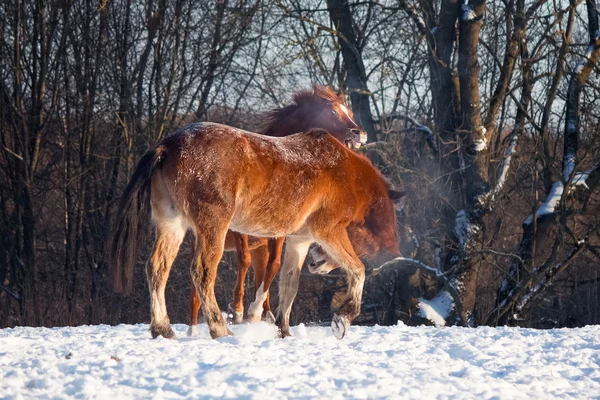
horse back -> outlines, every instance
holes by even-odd
[[[163,141],[162,146],[166,148],[167,158],[161,167],[165,182],[173,196],[175,205],[193,219],[194,215],[221,210],[230,217],[231,229],[256,236],[284,236],[301,230],[310,218],[317,214],[330,221],[336,221],[343,224],[363,220],[373,195],[378,195],[377,179],[381,179],[367,159],[351,152],[324,130],[314,130],[281,138],[269,137],[214,123],[201,123],[192,125],[174,133]]]

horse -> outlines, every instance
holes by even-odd
[[[343,95],[323,86],[316,85],[310,90],[303,90],[293,94],[291,104],[265,113],[265,121],[259,133],[269,136],[281,137],[315,128],[325,129],[338,140],[350,148],[357,149],[367,141],[367,134],[354,122],[352,111],[346,107]],[[274,322],[270,304],[270,287],[279,270],[284,237],[270,239],[262,238],[249,238],[245,235],[230,231],[226,238],[225,252],[236,250],[238,267],[236,283],[234,288],[232,314],[234,323],[242,323],[244,312],[243,298],[245,278],[250,265],[254,267],[255,293],[255,300],[250,304],[247,315],[248,322],[257,322],[263,317],[270,322]],[[190,325],[188,331],[188,336],[195,336],[197,332],[198,314],[200,307],[200,301],[194,285],[192,283],[190,293]]]
[[[361,259],[368,259],[380,252],[380,245],[377,241],[364,226],[356,223],[351,223],[347,229],[348,236],[356,255]],[[308,268],[310,273],[324,275],[339,267],[336,263],[324,250],[321,246],[315,245],[309,251],[310,262]],[[405,196],[405,192],[394,191],[394,202],[398,201]]]
[[[121,198],[110,240],[108,258],[113,288],[117,292],[130,286],[139,248],[141,228],[150,213],[156,233],[153,253],[145,268],[151,301],[151,317],[150,330],[152,337],[175,338],[167,312],[164,294],[170,270],[187,230],[191,229],[195,236],[194,263],[191,273],[194,284],[200,296],[211,337],[216,338],[232,334],[226,325],[215,298],[214,287],[218,266],[224,250],[228,230],[256,237],[287,237],[287,246],[281,269],[277,322],[282,336],[288,336],[290,311],[297,292],[300,272],[311,243],[316,243],[347,273],[347,295],[333,316],[332,327],[335,337],[343,338],[353,319],[359,315],[365,274],[364,266],[354,251],[347,229],[362,229],[381,250],[399,256],[394,205],[397,195],[385,179],[366,157],[355,153],[325,130],[317,129],[284,137],[270,137],[215,123],[196,123],[176,131],[163,139],[141,158]]]

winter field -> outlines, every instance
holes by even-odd
[[[97,398],[108,399],[135,398],[162,399],[191,398],[378,398],[383,397],[409,399],[499,399],[600,398],[600,325],[577,329],[543,330],[486,327],[474,329],[394,326],[390,327],[353,327],[343,340],[336,340],[328,327],[293,327],[291,338],[277,339],[274,326],[261,324],[233,326],[234,337],[210,340],[206,325],[199,326],[199,337],[187,338],[185,325],[174,325],[180,340],[150,339],[148,325],[92,326],[57,328],[17,328],[0,330],[0,399],[53,398]]]

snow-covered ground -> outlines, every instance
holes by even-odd
[[[150,339],[148,325],[88,326],[69,328],[20,328],[0,330],[0,399],[61,398],[100,398],[104,399],[137,398],[284,398],[374,398],[387,397],[407,399],[451,398],[502,399],[600,398],[600,325],[580,329],[538,330],[486,327],[477,329],[418,327],[353,327],[343,340],[336,340],[328,327],[294,327],[291,338],[277,339],[274,326],[262,324],[233,326],[234,337],[210,340],[206,325],[200,326],[200,337],[186,338],[186,325],[174,325],[180,340]]]

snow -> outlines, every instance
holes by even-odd
[[[450,314],[454,307],[454,302],[450,293],[446,291],[441,291],[433,300],[428,300],[421,298],[419,300],[419,315],[424,318],[434,323],[436,327],[441,327],[445,325],[446,319]]]
[[[522,310],[525,305],[530,301],[531,297],[539,291],[543,284],[545,284],[545,278],[544,281],[538,282],[535,284],[533,286],[521,299],[517,305],[517,309],[518,311]]]
[[[508,286],[508,281],[505,277],[501,283],[500,290],[502,292],[506,291],[506,290]]]
[[[484,137],[477,139],[474,143],[474,149],[476,152],[480,152],[486,149],[487,149],[487,142],[485,136]]]
[[[578,173],[574,175],[572,183],[573,186],[581,186],[585,188],[585,189],[589,189],[589,188],[586,181],[587,181],[592,170],[587,171],[582,173]]]
[[[544,215],[550,214],[555,212],[561,200],[564,190],[564,186],[562,182],[555,182],[551,188],[546,200],[538,209],[536,213],[537,217]],[[578,187],[582,187],[588,190],[587,180],[599,165],[595,165],[594,167],[584,172],[577,173],[573,176],[572,185],[569,189],[575,189]],[[564,174],[567,181],[573,172],[574,158],[571,159],[573,160],[566,162]],[[524,222],[525,225],[529,225],[532,221],[532,216],[530,215]],[[569,160],[570,155],[565,157]]]
[[[575,67],[575,74],[580,75],[585,65],[591,57],[597,42],[600,38],[600,31],[597,31],[595,41],[587,47],[586,52],[584,56],[584,59],[578,62]]]
[[[410,128],[424,133],[427,135],[427,140],[431,148],[436,152],[440,151],[439,150],[435,141],[433,131],[425,125],[418,123],[416,119],[407,115],[396,114],[397,118],[402,119],[412,124],[414,126]],[[394,115],[392,115],[391,118],[394,118]]]
[[[518,136],[515,131],[510,139],[509,145],[505,152],[505,158],[500,168],[500,173],[495,187],[485,195],[481,197],[480,201],[483,205],[483,203],[493,203],[496,197],[502,190],[506,182],[511,165],[513,155],[516,151],[518,140]]]
[[[0,397],[10,399],[48,398],[147,399],[212,398],[328,398],[479,399],[500,398],[521,399],[592,398],[600,394],[600,326],[593,326],[577,329],[539,330],[512,328],[445,328],[396,326],[388,327],[369,327],[353,326],[343,340],[335,340],[329,327],[306,327],[302,325],[292,328],[293,338],[276,339],[274,326],[262,324],[232,326],[236,336],[214,340],[209,339],[207,325],[200,325],[200,338],[183,338],[186,325],[173,325],[180,340],[150,339],[148,325],[90,326],[59,328],[17,328],[0,330]]]
[[[426,26],[425,22],[423,18],[419,16],[418,15],[415,19],[415,22],[416,24],[419,29],[424,29]]]
[[[590,45],[589,45],[586,50],[586,52],[584,56],[586,60],[589,60],[592,56],[595,47],[595,43]],[[598,40],[599,36],[598,37],[598,32],[596,32],[596,40]]]
[[[434,244],[435,248],[434,253],[434,260],[435,268],[437,271],[441,271],[441,248],[439,244],[440,243],[436,241]]]
[[[470,8],[471,7],[467,4],[463,4],[462,7],[462,20],[465,21],[470,21],[475,19],[476,18],[476,14],[474,10]]]
[[[471,237],[473,237],[477,232],[479,228],[475,225],[470,222],[469,216],[466,211],[463,209],[458,211],[455,222],[455,233],[459,241],[460,245],[464,248],[468,243]]]
[[[540,205],[536,212],[536,215],[538,218],[542,216],[554,213],[559,204],[562,197],[564,188],[562,182],[555,182],[551,188],[549,193],[545,202]],[[525,225],[529,225],[534,220],[531,214],[524,222]]]
[[[563,178],[566,183],[570,178],[572,172],[574,171],[575,167],[576,156],[574,152],[568,152],[564,157]]]

